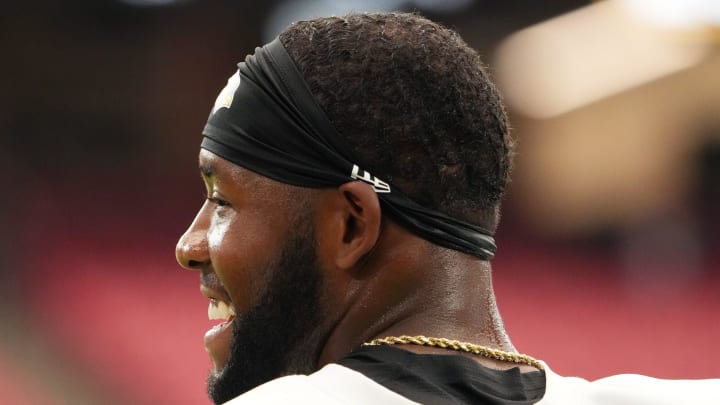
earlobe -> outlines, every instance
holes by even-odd
[[[382,214],[378,198],[374,190],[367,184],[360,182],[350,182],[342,185],[338,188],[341,209],[343,210],[343,222],[339,236],[335,257],[336,264],[339,268],[350,269],[356,266],[376,245],[380,236]]]

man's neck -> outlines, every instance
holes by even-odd
[[[506,351],[514,351],[498,313],[492,288],[490,264],[461,253],[438,247],[420,239],[413,238],[392,241],[372,255],[347,300],[347,308],[333,329],[321,353],[319,366],[336,361],[366,342],[379,337],[407,335],[421,335],[459,340]],[[404,345],[403,349],[420,353],[444,351],[438,349]],[[488,365],[496,368],[495,361]]]

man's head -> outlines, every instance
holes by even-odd
[[[463,41],[457,33],[415,14],[395,13],[355,14],[294,23],[279,35],[281,41],[298,66],[316,99],[362,166],[371,167],[374,175],[399,187],[418,203],[492,230],[497,226],[499,202],[509,178],[512,150],[506,115],[499,93],[489,79],[478,54]]]
[[[290,373],[309,373],[319,366],[320,358],[336,360],[382,325],[374,318],[385,306],[381,299],[403,301],[403,295],[411,294],[417,280],[403,279],[417,265],[436,255],[431,244],[403,230],[383,215],[377,194],[368,184],[352,180],[334,187],[300,188],[271,168],[269,178],[223,158],[204,146],[199,159],[209,198],[177,245],[177,257],[182,266],[202,271],[203,292],[211,301],[212,314],[227,321],[206,333],[206,345],[215,366],[208,387],[215,402],[226,400],[269,379]],[[511,148],[505,114],[499,96],[484,71],[478,56],[455,33],[416,15],[394,14],[364,14],[327,18],[293,24],[280,35],[280,41],[295,63],[315,99],[359,165],[402,190],[411,199],[429,209],[492,230],[497,224],[499,202],[509,177]],[[372,280],[383,267],[391,267],[392,291]],[[218,110],[235,108],[232,96],[215,105],[211,118]],[[239,114],[263,114],[259,111],[240,110]],[[227,146],[218,141],[213,145],[223,152]],[[423,280],[422,271],[413,272],[412,277]],[[338,339],[346,342],[328,349]]]

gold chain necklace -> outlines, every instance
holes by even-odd
[[[410,344],[435,347],[470,353],[501,361],[528,365],[540,369],[544,369],[543,364],[538,360],[523,354],[507,352],[487,347],[465,342],[443,338],[439,338],[422,336],[411,336],[403,335],[398,337],[391,336],[375,339],[369,342],[363,343],[363,346],[394,345],[397,344]]]

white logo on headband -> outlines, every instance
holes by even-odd
[[[351,174],[351,178],[362,181],[370,185],[376,193],[391,193],[390,187],[387,183],[375,177],[368,172],[359,168],[357,165],[353,165]],[[361,176],[358,172],[362,171]]]
[[[220,93],[217,98],[214,105],[212,110],[211,115],[213,114],[221,108],[230,108],[233,100],[234,95],[240,84],[239,70],[234,75],[229,78],[226,85]]]

